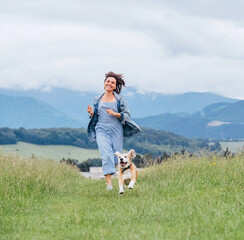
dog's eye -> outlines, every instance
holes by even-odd
[[[124,157],[127,158],[127,156]]]

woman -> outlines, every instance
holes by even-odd
[[[123,147],[123,136],[127,137],[132,136],[136,133],[141,131],[139,127],[136,123],[131,120],[129,111],[127,105],[127,103],[123,97],[119,95],[121,91],[123,86],[125,87],[125,83],[122,74],[117,74],[110,72],[105,74],[104,87],[104,93],[100,96],[95,98],[93,104],[93,109],[89,104],[87,110],[90,115],[91,119],[88,126],[88,136],[91,142],[96,140],[99,149],[102,160],[102,166],[103,172],[105,176],[107,184],[107,190],[112,190],[111,175],[115,174],[115,164],[118,164],[117,157],[113,154],[117,151],[121,152]]]

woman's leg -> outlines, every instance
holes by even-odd
[[[112,142],[112,148],[114,153],[118,151],[121,153],[122,153],[123,145],[123,132],[117,131],[119,132],[117,132],[113,135],[111,136]],[[118,158],[115,154],[114,156],[114,161],[117,166],[118,163]]]
[[[96,137],[97,143],[100,153],[102,160],[102,167],[105,178],[109,180],[110,179],[112,174],[113,174],[116,172],[115,170],[114,155],[115,157],[114,152],[112,146],[113,144],[109,135],[103,132],[98,131],[97,133],[96,131]],[[106,177],[108,175],[110,175],[110,176]]]
[[[106,182],[108,185],[112,185],[111,178],[111,174],[106,174],[108,175],[105,175]]]

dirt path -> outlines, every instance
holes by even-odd
[[[85,178],[92,179],[100,180],[105,179],[104,175],[100,173],[95,173],[85,172],[81,172],[81,175],[85,177]],[[113,178],[117,178],[117,172],[115,177],[115,175],[112,175]]]
[[[103,174],[102,169],[101,167],[90,167],[90,172],[81,172],[81,175],[85,177],[85,178],[92,179],[100,180],[105,179],[105,178]],[[116,172],[113,176],[112,174],[112,178],[118,178],[118,171],[116,171]],[[137,168],[138,171],[142,171],[144,169]]]
[[[92,179],[100,180],[105,179],[104,174],[103,176],[102,168],[100,167],[90,167],[90,172],[81,172],[81,175],[85,177],[85,178]],[[117,178],[118,174],[118,171],[116,171],[116,174],[112,175],[113,178]]]

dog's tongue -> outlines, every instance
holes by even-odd
[[[122,163],[119,165],[124,166],[126,165],[126,163]]]

